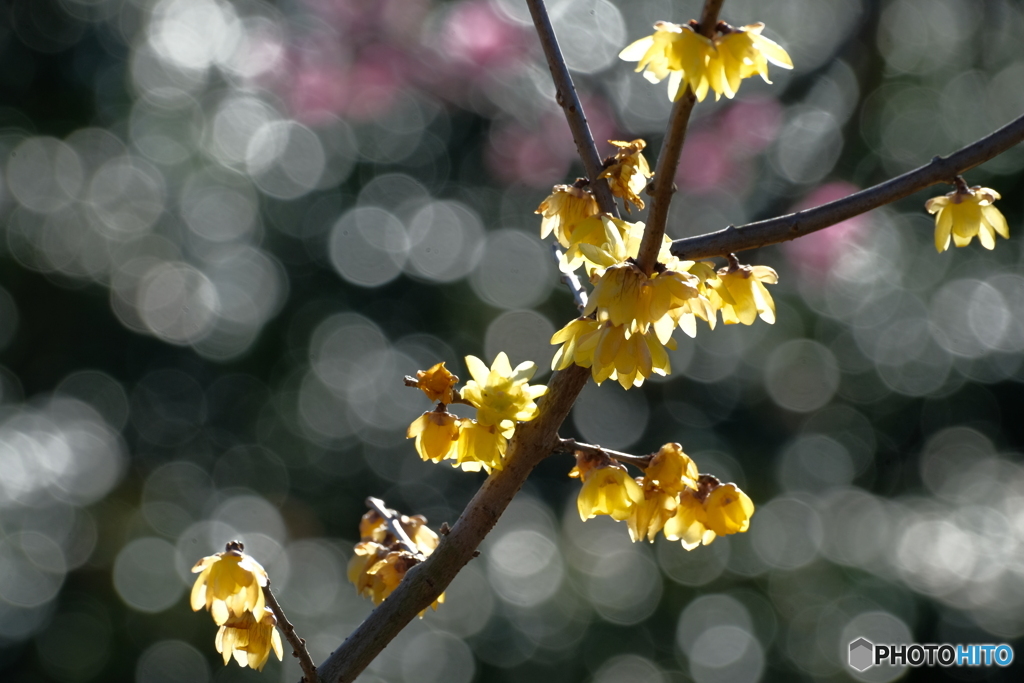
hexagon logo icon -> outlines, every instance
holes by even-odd
[[[857,671],[862,672],[873,666],[873,654],[874,644],[864,638],[859,638],[849,644],[849,665]]]

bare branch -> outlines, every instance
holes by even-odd
[[[542,46],[556,90],[556,101],[563,109],[595,197],[602,212],[618,217],[619,211],[606,180],[598,179],[603,169],[603,163],[589,127],[587,120],[556,38],[543,0],[526,0]]]
[[[581,314],[586,308],[588,301],[588,296],[575,272],[570,268],[563,253],[555,242],[551,244],[552,252],[557,263],[560,274],[560,279],[569,289],[573,297],[575,303]]]
[[[633,465],[641,469],[646,469],[653,458],[654,454],[639,456],[625,453],[605,448],[595,445],[578,442],[574,439],[560,439],[555,447],[554,452],[572,453],[581,452],[605,455],[620,462]]]
[[[644,236],[638,253],[637,264],[647,275],[653,271],[662,243],[672,197],[676,190],[674,179],[686,136],[689,119],[697,99],[688,84],[685,91],[675,104],[671,112],[667,135],[659,154],[657,166],[650,190],[652,199]],[[699,24],[699,33],[707,38],[712,38],[724,0],[706,0]]]
[[[1024,140],[1024,114],[991,134],[945,157],[936,156],[931,162],[919,168],[843,198],[816,207],[791,214],[738,227],[730,226],[717,232],[676,240],[672,244],[672,253],[680,258],[691,259],[707,258],[788,241],[828,227],[911,195],[932,185],[943,183],[954,184],[956,176],[989,160]]]
[[[285,638],[293,648],[293,654],[298,660],[304,675],[303,680],[307,683],[320,683],[317,670],[305,646],[305,640],[299,637],[270,588],[270,579],[263,588],[265,603],[275,616],[278,624],[284,634]]]
[[[492,528],[533,469],[550,454],[558,429],[591,374],[589,369],[574,365],[552,376],[547,394],[541,399],[539,415],[532,421],[518,424],[502,469],[491,473],[447,535],[442,535],[439,545],[426,561],[412,568],[392,594],[379,606],[319,668],[321,681],[350,683],[414,617],[435,601],[465,564],[474,557],[477,546]]]

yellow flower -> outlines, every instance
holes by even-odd
[[[689,299],[699,296],[697,287],[698,279],[689,273],[661,270],[648,277],[634,263],[626,262],[606,269],[599,278],[584,313],[597,312],[597,320],[627,327],[630,333],[638,332],[646,333],[652,323],[656,323],[668,317],[669,312],[686,304]],[[670,317],[665,328],[668,334],[661,341],[666,342],[676,324]]]
[[[192,590],[190,602],[194,612],[205,607],[210,611],[215,623],[222,626],[232,617],[241,617],[245,612],[262,613],[265,603],[262,587],[268,584],[268,574],[257,561],[243,552],[244,546],[238,540],[228,543],[224,552],[203,558],[192,569],[192,573],[199,573]]]
[[[716,536],[715,532],[707,528],[704,523],[706,518],[703,505],[694,492],[687,489],[680,494],[676,514],[664,524],[664,534],[668,540],[680,540],[685,550],[691,550],[701,544],[706,545],[712,542]]]
[[[593,345],[589,348],[589,353],[583,353],[577,350],[581,341],[586,340],[589,336],[599,332],[602,327],[601,323],[589,318],[581,317],[572,321],[554,334],[551,339],[551,344],[562,344],[552,360],[552,370],[563,370],[574,362],[582,367],[592,367]]]
[[[215,645],[218,652],[222,653],[225,666],[232,657],[242,667],[248,666],[261,672],[269,658],[272,649],[280,661],[284,658],[280,635],[276,628],[276,618],[269,609],[264,608],[256,613],[262,614],[258,620],[251,612],[246,611],[240,616],[233,616],[221,626],[216,636]]]
[[[716,50],[712,41],[698,34],[689,26],[660,21],[654,24],[655,33],[632,43],[620,52],[619,57],[626,61],[638,61],[636,72],[644,70],[644,77],[653,84],[669,77],[669,99],[676,102],[684,91],[683,85],[689,84],[699,100],[703,100],[709,87],[705,66]]]
[[[603,171],[599,177],[607,179],[613,195],[624,199],[626,211],[630,211],[629,203],[633,204],[639,209],[643,209],[645,205],[639,194],[647,185],[648,179],[653,176],[642,152],[646,145],[644,140],[638,139],[630,142],[609,140],[609,143],[620,148],[614,157],[614,162]]]
[[[734,484],[727,483],[716,487],[710,493],[704,503],[705,514],[704,525],[718,535],[727,535],[748,531],[750,519],[754,512],[754,506],[750,498]]]
[[[578,464],[574,470],[583,480],[583,485],[578,496],[578,510],[583,521],[601,514],[609,515],[614,519],[621,521],[629,517],[633,507],[644,502],[643,492],[638,484],[631,478],[623,467],[610,461],[588,470],[582,470]]]
[[[642,222],[631,223],[603,214],[583,220],[573,233],[566,255],[570,267],[576,269],[582,263],[588,273],[615,265],[637,255],[645,227]]]
[[[528,381],[536,373],[536,364],[524,361],[513,370],[505,353],[500,351],[489,369],[480,359],[474,356],[466,356],[466,362],[473,379],[466,383],[461,393],[463,398],[477,408],[477,421],[487,425],[501,425],[506,428],[513,427],[515,421],[528,421],[533,419],[539,410],[533,400],[547,393],[546,385],[528,385]]]
[[[775,310],[774,301],[763,283],[776,284],[779,279],[775,270],[766,266],[740,266],[720,269],[718,273],[719,279],[713,283],[714,291],[718,296],[717,307],[721,310],[723,322],[727,324],[741,323],[747,325],[752,324],[757,316],[771,325],[775,322]]]
[[[994,248],[996,232],[1004,238],[1009,238],[1009,230],[1007,222],[1002,213],[993,206],[993,202],[1002,197],[994,190],[977,186],[969,188],[964,184],[955,191],[946,195],[929,199],[926,203],[926,208],[929,213],[936,214],[935,245],[938,252],[942,252],[948,249],[951,239],[957,247],[967,246],[976,234],[983,247],[990,250]]]
[[[400,519],[400,524],[421,553],[426,556],[430,555],[437,546],[439,542],[439,538],[437,534],[427,526],[427,519],[422,515],[418,515],[408,516],[402,515]]]
[[[655,83],[669,77],[669,98],[674,101],[682,96],[685,84],[690,87],[698,101],[703,101],[709,89],[715,91],[717,100],[723,94],[730,98],[735,95],[742,79],[758,74],[768,83],[768,62],[789,70],[794,65],[783,47],[759,34],[765,26],[760,23],[734,28],[720,22],[717,28],[722,33],[712,41],[696,33],[691,26],[659,22],[655,24],[655,34],[639,40],[626,47],[618,56],[627,61],[638,61],[637,71],[644,70],[645,79]]]
[[[766,83],[771,83],[768,77],[768,61],[784,69],[792,69],[793,65],[789,55],[781,46],[760,34],[764,27],[763,22],[730,29],[723,35],[716,37],[715,42],[716,51],[708,62],[708,79],[710,86],[716,93],[716,101],[722,94],[731,99],[736,94],[742,79],[759,74]]]
[[[488,474],[493,470],[502,470],[503,460],[507,447],[507,440],[512,431],[492,424],[484,424],[475,420],[465,418],[460,420],[460,431],[457,446],[457,459],[453,466],[460,467],[465,471],[476,471],[485,470]]]
[[[679,494],[679,504],[675,515],[664,524],[664,535],[670,540],[680,540],[684,548],[690,550],[701,544],[708,545],[718,536],[744,532],[748,530],[751,518],[755,510],[751,499],[733,483],[721,484],[716,478],[709,475],[699,475],[697,490],[685,489]]]
[[[542,215],[541,234],[542,239],[554,232],[556,238],[563,247],[570,246],[570,238],[577,224],[586,218],[599,214],[599,209],[595,198],[589,190],[569,185],[555,185],[550,196],[543,201],[535,212]]]
[[[449,404],[453,402],[453,388],[458,381],[458,377],[449,372],[445,367],[445,362],[436,364],[426,371],[417,371],[418,386],[432,402],[438,402]]]
[[[596,383],[600,385],[603,381],[610,378],[616,381],[625,389],[635,386],[641,386],[644,380],[653,373],[664,376],[669,374],[671,370],[668,354],[653,332],[628,334],[624,327],[611,325],[606,323],[597,337],[595,344],[591,350],[589,339],[578,347],[579,353],[593,353],[592,375]]]
[[[660,490],[644,491],[644,501],[634,506],[631,510],[627,522],[631,539],[636,542],[646,537],[649,541],[653,542],[656,535],[675,514],[678,503],[678,496],[670,494]]]
[[[693,460],[683,451],[681,445],[677,443],[669,443],[662,446],[652,459],[645,472],[643,484],[645,490],[661,490],[674,495],[680,493],[686,488],[697,490],[697,482],[699,475],[697,467]]]
[[[450,457],[454,457],[459,431],[458,418],[446,411],[435,411],[425,413],[415,420],[407,429],[407,438],[416,438],[415,447],[422,460],[431,460],[437,462]]]

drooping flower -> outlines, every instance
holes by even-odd
[[[946,195],[929,199],[925,205],[928,212],[936,215],[935,246],[940,253],[948,249],[951,239],[957,247],[967,246],[976,235],[984,248],[994,249],[996,233],[1009,239],[1009,230],[1007,222],[1002,213],[993,205],[994,201],[1001,198],[1000,194],[994,190],[977,186],[971,187],[958,183],[958,189]]]
[[[690,550],[701,544],[708,545],[719,535],[728,535],[747,531],[755,508],[750,498],[733,483],[723,484],[713,476],[702,474],[698,479],[696,490],[687,488],[680,493],[678,507],[675,515],[664,524],[664,535],[670,540],[680,540],[684,548]]]
[[[775,270],[766,266],[741,266],[735,265],[718,270],[718,280],[714,282],[714,293],[720,298],[715,302],[721,311],[724,324],[733,324],[740,323],[750,326],[758,316],[769,324],[775,323],[775,308],[773,299],[764,284],[777,284],[778,276]]]
[[[636,72],[644,71],[644,76],[649,82],[656,83],[669,77],[668,99],[675,101],[681,97],[685,85],[689,84],[699,100],[703,101],[709,86],[706,71],[706,64],[716,50],[712,41],[697,33],[688,25],[680,25],[660,20],[654,24],[655,33],[632,43],[619,53],[619,57],[626,61],[638,61]]]
[[[742,80],[758,73],[768,83],[768,62],[789,70],[793,66],[790,57],[782,47],[760,34],[765,24],[757,23],[736,28],[720,22],[716,28],[721,34],[710,40],[695,32],[692,26],[658,22],[653,35],[639,40],[626,47],[618,56],[627,61],[638,61],[637,71],[644,70],[644,77],[654,83],[669,78],[669,99],[679,100],[688,84],[698,101],[703,101],[709,90],[714,90],[717,100],[722,94],[731,99],[736,93]]]
[[[576,226],[584,219],[599,214],[599,207],[592,193],[588,189],[566,185],[555,185],[552,190],[552,194],[543,201],[535,212],[542,215],[540,236],[543,239],[553,232],[559,243],[564,247],[569,247],[571,236]]]
[[[418,386],[431,401],[449,404],[454,401],[454,393],[453,389],[459,378],[446,369],[444,362],[439,362],[426,371],[417,371]]]
[[[574,363],[583,367],[592,367],[593,346],[589,348],[589,353],[580,352],[577,348],[582,340],[586,339],[590,335],[599,331],[602,325],[594,319],[582,317],[572,321],[554,334],[551,339],[551,344],[562,344],[553,357],[552,370],[562,370]]]
[[[503,459],[507,449],[508,438],[512,432],[512,428],[503,428],[497,425],[484,423],[464,417],[459,424],[459,438],[457,444],[457,457],[452,466],[475,472],[482,469],[489,474],[493,470],[503,469]]]
[[[646,205],[639,195],[647,185],[648,179],[653,176],[642,151],[646,146],[646,141],[637,139],[630,142],[609,140],[609,143],[620,149],[615,153],[613,163],[602,172],[598,178],[607,178],[612,194],[623,199],[625,208],[629,212],[631,203],[639,209],[643,209]]]
[[[428,411],[410,424],[407,430],[407,438],[415,438],[415,447],[423,461],[430,460],[437,462],[455,455],[459,431],[458,417],[443,410]]]
[[[523,362],[513,370],[505,353],[500,351],[489,369],[478,357],[466,355],[466,362],[473,379],[466,383],[461,393],[463,398],[477,408],[477,421],[485,425],[513,427],[515,421],[529,421],[536,416],[538,409],[534,400],[547,392],[546,385],[530,385],[526,383],[536,373],[536,365],[532,362]]]
[[[222,653],[225,666],[233,656],[240,667],[248,666],[262,672],[272,650],[279,660],[283,660],[283,650],[280,635],[276,628],[277,621],[274,615],[269,609],[264,608],[256,612],[258,618],[251,612],[246,611],[240,616],[232,616],[220,628],[216,636],[215,645],[218,652]]]
[[[644,502],[634,507],[628,520],[630,534],[633,541],[638,541],[645,537],[652,543],[656,535],[675,514],[679,503],[679,494],[685,489],[697,490],[697,480],[699,476],[696,465],[683,451],[679,443],[670,443],[664,445],[655,455],[646,469],[643,477],[636,480],[643,490]]]
[[[716,51],[708,62],[708,79],[711,89],[715,91],[717,100],[723,94],[730,99],[734,97],[739,88],[741,80],[757,74],[761,76],[766,83],[771,83],[768,76],[768,63],[787,69],[792,69],[793,65],[788,53],[776,43],[760,34],[764,27],[763,22],[735,28],[727,27],[725,33],[715,38]]]
[[[268,574],[257,561],[243,552],[244,545],[236,540],[227,544],[225,551],[202,559],[192,569],[192,573],[199,573],[191,592],[190,603],[193,610],[208,609],[217,625],[223,625],[232,617],[240,617],[247,612],[262,614],[265,602],[262,588],[268,584]]]
[[[643,503],[644,497],[641,488],[628,474],[625,468],[605,457],[601,458],[589,453],[577,453],[577,464],[569,476],[582,478],[583,483],[577,500],[579,514],[584,521],[600,514],[610,515],[614,520],[621,521],[629,517],[634,506]]]

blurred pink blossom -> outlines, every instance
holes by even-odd
[[[457,5],[448,15],[438,48],[444,54],[453,60],[483,71],[514,66],[519,64],[527,52],[527,43],[524,30],[501,16],[488,2],[481,0],[470,0]]]
[[[862,238],[870,224],[866,215],[860,215],[825,229],[786,243],[782,245],[788,259],[802,276],[814,282],[823,281],[846,247]],[[842,198],[859,190],[857,186],[844,181],[835,181],[821,186],[807,196],[794,207],[794,211],[804,210]]]

